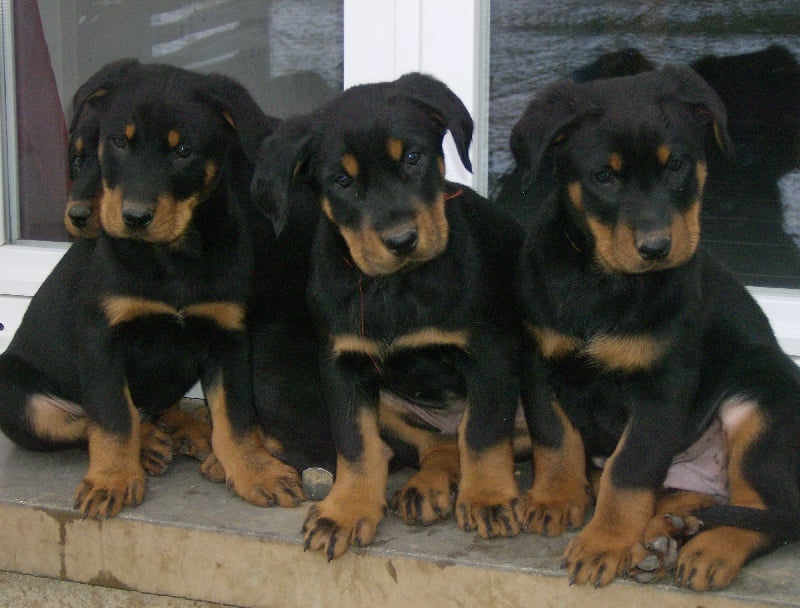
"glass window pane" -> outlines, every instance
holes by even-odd
[[[343,87],[343,3],[329,0],[119,0],[110,3],[91,0],[39,0],[35,2],[13,2],[14,20],[19,204],[12,227],[13,239],[64,241],[69,239],[62,220],[68,188],[66,143],[72,95],[81,83],[106,63],[124,57],[135,57],[147,62],[163,62],[198,71],[223,73],[242,81],[267,113],[279,117],[306,111]]]
[[[714,162],[716,174],[710,175],[703,216],[704,239],[748,285],[800,288],[800,65],[800,13],[794,0],[707,2],[699,0],[650,0],[636,3],[617,0],[598,3],[585,0],[493,0],[491,5],[490,106],[490,191],[512,163],[508,143],[510,130],[537,89],[560,77],[586,78],[591,75],[582,70],[604,56],[613,60],[603,66],[606,74],[635,71],[670,63],[690,63],[714,86],[727,105],[730,129],[738,155],[733,163]]]

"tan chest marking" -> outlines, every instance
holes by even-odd
[[[586,341],[572,336],[568,336],[549,328],[534,327],[529,325],[528,330],[535,338],[542,356],[547,359],[561,359],[571,355],[585,355],[608,370],[626,372],[645,371],[653,368],[666,352],[668,344],[648,334],[608,335],[597,335]]]
[[[108,296],[103,299],[102,308],[111,327],[143,317],[159,315],[168,315],[183,319],[190,317],[201,318],[213,321],[222,328],[235,331],[243,330],[245,326],[245,307],[241,304],[233,302],[210,302],[194,304],[182,309],[177,308],[164,302],[129,296]]]
[[[548,359],[560,359],[575,353],[581,349],[584,343],[578,338],[565,335],[552,329],[541,327],[534,327],[529,324],[527,328],[529,332],[535,339],[539,347],[542,356]]]
[[[340,356],[344,354],[362,354],[376,359],[383,360],[389,355],[399,350],[408,350],[440,346],[457,348],[467,350],[469,339],[469,332],[465,330],[445,330],[438,328],[424,328],[419,330],[400,336],[389,342],[369,339],[353,334],[339,334],[332,336],[332,350],[335,356]]]

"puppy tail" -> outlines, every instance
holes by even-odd
[[[719,505],[700,510],[696,514],[702,521],[704,527],[732,526],[765,534],[774,543],[795,541],[800,540],[800,509],[781,507],[780,513],[775,509],[760,509],[728,505]]]

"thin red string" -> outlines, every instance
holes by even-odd
[[[360,336],[362,339],[366,339],[365,334],[365,302],[363,284],[363,277],[360,273],[358,278],[359,300],[360,330]],[[379,373],[381,371],[380,367],[374,357],[369,353],[368,355],[375,368]],[[345,255],[343,259],[346,265],[350,268],[354,268],[352,263]]]
[[[446,200],[450,200],[458,197],[462,195],[463,193],[463,189],[459,189],[454,192],[450,194],[445,193],[444,198]]]

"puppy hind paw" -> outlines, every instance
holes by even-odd
[[[678,552],[687,540],[699,532],[703,524],[696,516],[688,515],[661,514],[654,517],[649,524],[641,542],[636,544],[631,551],[631,568],[628,576],[641,583],[648,583],[660,580],[673,570],[677,561]]]
[[[141,439],[141,446],[140,455],[141,465],[147,473],[154,476],[158,476],[164,474],[172,462],[173,456],[173,443],[169,434],[163,429],[156,425],[150,424],[142,424],[140,435]]]

